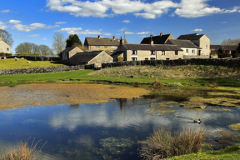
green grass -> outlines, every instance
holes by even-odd
[[[239,160],[240,158],[240,146],[238,145],[234,146],[230,146],[224,149],[219,150],[217,151],[213,151],[199,152],[195,154],[192,154],[180,156],[168,158],[165,160],[201,160],[220,160]]]
[[[29,60],[23,59],[18,58],[18,62],[17,60],[16,62],[14,58],[9,58],[11,59],[1,59],[0,62],[0,70],[2,69],[6,70],[4,69],[20,69],[29,68],[46,67],[63,66],[63,64],[61,64],[49,61],[29,61],[31,63],[27,63],[28,61]]]

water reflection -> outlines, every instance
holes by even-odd
[[[179,130],[188,127],[205,130],[213,134],[218,131],[223,130],[230,130],[227,125],[239,122],[240,111],[236,108],[226,109],[226,107],[214,107],[208,106],[204,109],[188,109],[179,107],[178,103],[165,103],[168,105],[164,105],[160,98],[151,98],[149,99],[121,99],[99,104],[81,104],[37,107],[33,107],[4,111],[0,111],[0,152],[2,152],[7,148],[3,146],[15,146],[18,141],[27,139],[32,136],[37,140],[42,139],[40,146],[47,141],[41,153],[42,159],[107,159],[140,159],[137,152],[138,145],[136,141],[145,140],[156,128],[163,127],[173,130]],[[203,123],[199,124],[193,123],[193,119],[201,119]],[[165,110],[171,110],[171,112],[165,112]]]

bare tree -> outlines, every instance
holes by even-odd
[[[17,54],[23,54],[21,53],[28,54],[39,54],[39,46],[33,43],[23,42],[25,43],[21,43],[16,47],[15,52]]]
[[[39,46],[39,51],[40,55],[45,56],[53,56],[54,55],[53,51],[47,46],[45,45],[39,45],[38,48]]]
[[[52,45],[53,49],[58,56],[59,54],[59,53],[65,49],[65,39],[63,34],[58,32],[55,32],[53,37],[53,41]]]
[[[222,43],[220,44],[225,45],[238,45],[240,42],[240,38],[233,39],[227,38],[229,39],[224,39]]]
[[[12,38],[12,35],[5,30],[1,29],[0,30],[0,38],[2,36],[3,41],[7,43],[8,45],[12,46],[14,42]]]

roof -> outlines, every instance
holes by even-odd
[[[84,45],[86,46],[90,45],[91,46],[116,46],[120,45],[120,39],[118,38],[104,38],[98,37],[100,38],[96,37],[86,37],[85,40]],[[126,42],[127,44],[127,40],[125,39],[123,39],[125,44]]]
[[[128,50],[147,50],[162,51],[182,51],[182,49],[180,49],[177,45],[163,44],[152,44],[154,45],[148,44],[123,44],[124,47]]]
[[[60,53],[70,52],[70,51],[76,47],[77,46],[72,46],[74,47],[68,47],[64,50],[61,52]]]
[[[210,45],[210,49],[213,50],[219,50],[221,46],[222,45]]]
[[[203,36],[205,35],[203,34],[201,34],[201,35],[197,33],[192,34],[181,35],[176,39],[187,40],[198,40]]]
[[[118,52],[113,52],[115,53],[111,54],[111,57],[116,58],[120,55],[124,53],[123,51],[116,51]]]
[[[221,49],[224,50],[237,50],[239,46],[240,45],[221,45]]]
[[[170,36],[173,36],[170,34],[166,34],[161,36],[160,34],[159,36],[145,37],[141,42],[141,44],[150,44],[151,42],[151,38],[154,42],[154,44],[163,44],[168,40]]]
[[[200,48],[194,44],[194,43],[189,40],[168,40],[168,42],[170,42],[172,44],[179,46],[181,48]]]
[[[92,51],[90,52],[79,52],[74,55],[70,58],[71,60],[76,59],[80,60],[80,62],[85,63],[89,62],[91,60],[102,52],[104,51]]]

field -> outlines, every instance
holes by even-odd
[[[20,69],[29,68],[46,67],[63,66],[63,64],[59,64],[54,62],[48,61],[29,61],[31,63],[27,63],[28,61],[29,60],[23,59],[18,58],[18,59],[16,62],[14,58],[9,58],[11,59],[1,59],[0,62],[0,70],[3,69],[1,70],[10,69]]]

